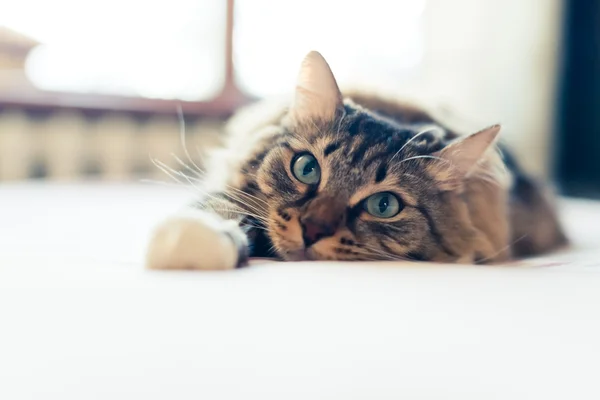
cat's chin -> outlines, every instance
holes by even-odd
[[[310,259],[307,257],[307,253],[305,249],[301,249],[301,250],[292,251],[287,253],[285,259],[288,261],[306,261]]]
[[[303,248],[298,250],[292,251],[287,253],[285,257],[287,261],[301,261],[318,260],[319,258],[309,249],[307,249]]]

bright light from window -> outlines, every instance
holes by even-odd
[[[216,95],[223,86],[225,0],[174,0],[155,2],[140,0],[14,0],[0,10],[0,24],[43,43],[30,53],[26,68],[28,77],[38,88],[46,90],[97,93],[155,98],[195,100],[208,99]]]
[[[425,0],[370,0],[366,2],[330,0],[303,0],[285,1],[263,0],[236,0],[235,54],[236,68],[241,87],[254,95],[271,95],[291,90],[302,57],[310,50],[319,50],[330,63],[340,84],[351,84],[368,83],[372,86],[402,86],[402,79],[408,79],[420,64],[423,51],[422,26],[421,16],[425,6]]]

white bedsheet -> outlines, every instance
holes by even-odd
[[[351,263],[278,263],[257,261],[252,268],[225,272],[153,272],[142,269],[143,250],[151,225],[184,203],[187,193],[171,188],[134,185],[22,185],[0,186],[0,400],[41,399],[79,400],[84,399],[307,399],[600,399],[600,204],[572,200],[563,202],[563,212],[576,248],[570,252],[509,267],[481,267]]]

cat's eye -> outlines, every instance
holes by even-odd
[[[390,218],[398,214],[402,208],[400,200],[394,194],[387,192],[381,192],[373,195],[367,198],[363,204],[366,211],[373,216],[380,218]]]
[[[320,180],[321,172],[319,165],[317,161],[313,155],[305,153],[296,157],[292,162],[291,167],[293,174],[300,182],[311,185],[317,184]]]

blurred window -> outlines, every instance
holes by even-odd
[[[423,54],[422,17],[426,0],[371,0],[367,2],[341,2],[337,0],[299,0],[287,1],[265,0],[237,0],[235,10],[234,57],[237,77],[240,85],[245,91],[258,96],[273,95],[292,88],[300,60],[309,50],[318,50],[323,53],[332,67],[340,84],[351,82],[356,85],[365,82],[390,89],[390,85],[400,87],[403,79],[408,79],[417,70]]]
[[[39,42],[28,55],[24,66],[27,78],[38,89],[50,91],[124,96],[164,99],[208,100],[216,96],[224,86],[225,70],[226,0],[176,0],[152,2],[141,0],[8,0],[0,8],[0,26]]]
[[[36,95],[27,89],[64,94],[122,96],[128,98],[209,101],[223,93],[237,92],[233,76],[243,91],[254,98],[292,90],[300,59],[310,50],[317,49],[325,55],[335,71],[340,84],[366,82],[394,90],[416,75],[423,56],[422,17],[426,0],[370,0],[368,7],[359,2],[349,2],[341,7],[338,0],[235,0],[235,31],[228,31],[228,7],[233,5],[233,0],[176,0],[152,2],[141,0],[9,0],[0,11],[0,25],[9,29],[12,33],[29,39],[31,48],[25,54],[21,74],[0,67],[0,91],[2,87],[2,74],[17,95]],[[227,61],[232,57],[235,64],[235,76],[229,75]],[[233,55],[228,54],[228,37],[233,36]],[[82,99],[73,97],[71,103],[82,104]]]

